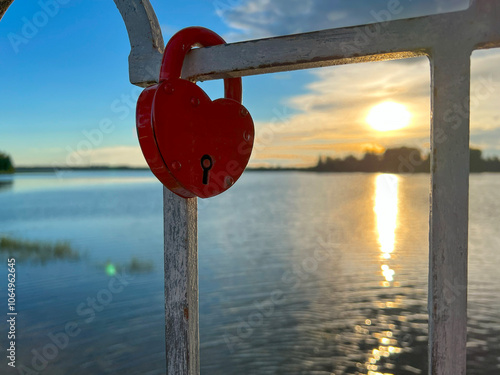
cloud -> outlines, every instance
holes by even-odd
[[[393,62],[378,62],[331,67],[311,71],[312,82],[305,87],[303,94],[288,98],[287,105],[298,113],[288,117],[284,123],[257,123],[255,150],[252,162],[256,164],[262,159],[269,159],[271,153],[277,160],[276,154],[296,155],[285,164],[313,164],[320,154],[337,154],[344,155],[350,153],[360,154],[368,149],[383,149],[390,146],[405,144],[424,145],[429,140],[430,116],[430,68],[427,58],[416,58],[409,63]],[[388,100],[397,102],[406,106],[413,116],[409,127],[399,132],[380,133],[370,128],[365,119],[369,111],[373,106]]]
[[[417,1],[407,0],[359,0],[353,1],[327,0],[244,0],[236,4],[228,3],[228,7],[220,7],[217,12],[234,32],[227,36],[230,41],[258,38],[306,32],[318,30],[377,22],[382,16],[383,20],[388,15],[391,19],[412,17],[443,12],[447,12],[466,8],[470,0],[421,0]]]
[[[320,154],[341,156],[354,153],[359,155],[369,149],[380,149],[404,145],[428,148],[430,135],[430,65],[427,58],[421,57],[415,59],[347,65],[310,70],[312,81],[304,87],[304,93],[287,99],[286,104],[293,109],[285,112],[295,114],[279,122],[257,123],[255,149],[251,161],[253,165],[269,164],[273,158],[278,165],[312,165]],[[475,52],[472,61],[471,99],[471,144],[482,147],[488,154],[497,153],[500,148],[496,135],[500,133],[500,115],[498,111],[498,99],[500,95],[500,73],[497,68],[500,57],[500,50]],[[375,131],[367,124],[365,119],[368,112],[372,107],[384,101],[392,101],[404,104],[412,114],[411,124],[403,130],[384,133]]]
[[[160,26],[162,33],[162,34],[164,41],[168,41],[173,35],[181,29],[175,26],[170,25],[166,24],[161,24]]]
[[[430,123],[430,67],[427,57],[407,60],[340,66],[311,71],[311,83],[304,87],[304,93],[287,99],[287,105],[299,113],[277,123],[273,122],[257,124],[256,144],[251,163],[255,165],[274,162],[282,165],[309,164],[321,153],[360,153],[368,148],[377,149],[405,144],[423,147],[429,147]],[[327,0],[226,0],[229,6],[220,8],[218,13],[233,31],[227,38],[232,41],[283,35],[377,22],[382,18],[399,19],[460,10],[469,7],[470,0],[359,0],[353,1]],[[498,110],[500,75],[496,73],[500,54],[496,51],[475,51],[472,63],[471,98],[471,140],[488,150],[495,150],[500,148],[490,136],[497,133],[500,126],[500,117]],[[365,121],[366,113],[376,104],[388,100],[404,104],[412,114],[411,125],[404,130],[385,133],[375,132]]]
[[[109,147],[97,148],[86,151],[76,151],[69,153],[66,157],[65,162],[67,166],[84,166],[99,165],[122,166],[147,167],[147,166],[139,146],[116,146],[114,147]]]
[[[500,95],[500,74],[498,67],[500,60],[500,49],[494,49],[490,50],[476,51],[472,54],[471,100],[471,129],[472,141],[476,134],[484,133],[490,131],[500,128],[500,114],[498,110],[498,103]],[[498,138],[489,138],[490,145]]]

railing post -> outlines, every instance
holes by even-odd
[[[131,47],[131,51],[129,57],[129,74],[130,82],[138,85],[142,87],[146,87],[157,82],[164,48],[164,43],[159,23],[149,0],[141,0],[139,3],[134,0],[114,0],[116,5],[120,12],[125,23],[129,37]]]
[[[181,198],[164,187],[164,226],[165,312],[166,326],[165,330],[166,342],[167,375],[200,375],[199,358],[198,278],[197,241],[197,198],[187,199]]]
[[[466,371],[467,292],[468,203],[469,167],[469,129],[470,55],[472,50],[452,41],[444,43],[431,53],[432,87],[431,171],[430,253],[429,267],[429,375],[465,375]]]

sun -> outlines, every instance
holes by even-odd
[[[411,117],[411,114],[406,107],[402,104],[390,101],[386,101],[372,107],[366,118],[367,123],[374,129],[382,132],[401,129],[409,125]]]

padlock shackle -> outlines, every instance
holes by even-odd
[[[197,46],[206,47],[225,43],[224,39],[214,32],[206,28],[200,27],[189,27],[181,30],[172,37],[166,45],[159,77],[159,82],[171,79],[177,79],[181,77],[182,68],[184,60],[187,54],[192,48]],[[233,99],[241,103],[242,99],[242,83],[241,78],[228,78],[224,80],[225,98]]]

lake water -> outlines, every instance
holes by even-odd
[[[337,174],[247,172],[233,188],[221,196],[199,202],[199,262],[201,361],[202,374],[398,374],[426,374],[429,175]],[[162,188],[149,172],[85,172],[80,173],[16,175],[14,181],[0,180],[0,235],[17,241],[28,240],[38,243],[68,241],[73,256],[31,256],[17,261],[17,365],[21,372],[9,370],[3,358],[0,374],[29,373],[38,369],[40,374],[142,374],[165,374],[162,218]],[[500,216],[500,175],[480,174],[471,176],[468,374],[500,374],[500,235],[497,230]],[[4,265],[0,269],[0,301],[6,313],[7,255],[0,250]],[[7,342],[6,323],[0,325],[2,353]],[[59,339],[60,349],[51,344]]]

